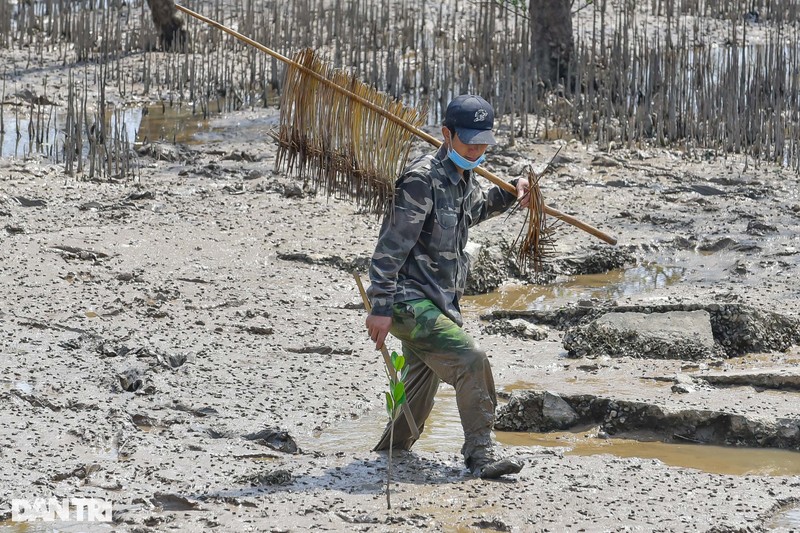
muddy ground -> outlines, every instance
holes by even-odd
[[[92,525],[91,531],[300,531],[474,530],[521,531],[755,531],[797,528],[796,519],[778,518],[800,499],[800,471],[722,473],[726,468],[676,467],[656,459],[608,454],[572,455],[569,435],[545,442],[498,432],[504,452],[522,455],[527,465],[520,474],[500,483],[470,478],[459,457],[459,429],[450,387],[442,386],[446,412],[436,411],[430,428],[444,436],[395,459],[391,511],[385,500],[386,456],[369,451],[382,426],[384,376],[379,357],[363,331],[364,312],[350,271],[364,269],[377,233],[378,219],[356,211],[352,204],[315,195],[272,167],[275,147],[265,139],[276,110],[216,116],[214,139],[173,148],[154,146],[140,150],[141,181],[110,184],[79,182],[45,160],[0,159],[2,238],[2,359],[2,509],[14,498],[93,497],[114,501],[114,525]],[[567,226],[558,234],[556,264],[569,257],[623,257],[623,271],[653,264],[679,272],[668,283],[649,278],[623,284],[599,297],[568,286],[569,276],[556,277],[544,299],[510,308],[555,310],[583,306],[738,302],[797,319],[799,306],[800,201],[797,176],[735,157],[692,160],[677,150],[602,151],[578,143],[519,143],[512,149],[498,147],[489,163],[505,177],[524,159],[542,166],[561,144],[560,165],[543,183],[548,203],[618,236],[615,249]],[[716,355],[697,361],[599,356],[571,358],[562,344],[565,331],[545,326],[542,340],[486,332],[491,312],[503,309],[503,297],[544,289],[509,277],[494,304],[467,297],[465,327],[489,352],[502,398],[517,390],[546,390],[563,396],[584,394],[651,403],[667,409],[730,410],[761,420],[796,419],[797,390],[755,388],[750,385],[696,387],[683,394],[670,387],[676,375],[759,369],[796,375],[799,348],[728,358]],[[492,220],[472,231],[472,240],[489,247],[516,234],[521,217]],[[27,530],[6,520],[7,531],[45,531],[44,523]],[[596,428],[585,428],[575,438],[602,439]],[[59,523],[65,531],[86,530],[86,524]]]
[[[624,406],[644,404],[689,418],[705,411],[778,430],[788,451],[750,450],[736,454],[729,423],[708,440],[664,430],[656,416],[650,426],[619,433],[620,415],[552,435],[496,432],[505,453],[521,455],[527,465],[520,474],[500,483],[471,478],[461,462],[458,419],[449,386],[415,451],[395,457],[391,511],[385,499],[386,455],[370,452],[382,428],[385,379],[379,355],[369,343],[352,271],[365,272],[380,220],[356,210],[352,203],[324,198],[273,167],[276,147],[267,134],[277,121],[276,109],[217,115],[179,145],[153,144],[137,147],[140,178],[117,183],[89,183],[64,174],[64,168],[43,158],[0,157],[0,368],[1,531],[298,531],[309,530],[348,531],[785,531],[800,528],[800,456],[789,442],[798,432],[798,349],[795,325],[800,316],[800,180],[790,172],[739,157],[697,150],[600,147],[568,141],[510,141],[505,130],[488,166],[505,178],[517,175],[523,162],[541,170],[560,146],[556,169],[541,182],[547,203],[617,236],[616,248],[567,226],[561,227],[547,285],[520,278],[499,251],[517,235],[522,215],[494,219],[472,230],[471,240],[492,252],[474,286],[501,286],[490,295],[470,296],[465,301],[466,328],[489,353],[502,403],[528,390],[589,404],[592,397]],[[723,345],[687,360],[593,353],[575,357],[563,344],[571,325],[547,318],[579,309],[671,309],[723,305],[774,313],[788,324],[777,334],[789,343],[766,343],[756,352],[725,353]],[[95,497],[114,502],[114,524],[57,523],[25,526],[9,521],[11,499]],[[537,328],[527,336],[505,322],[511,315]],[[654,456],[634,439],[668,441]],[[21,86],[40,87],[39,72],[13,80]],[[776,447],[778,441],[755,435],[757,446]],[[729,448],[697,447],[696,442],[721,442]],[[625,454],[611,444],[626,436]]]

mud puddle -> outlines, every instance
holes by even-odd
[[[606,454],[624,458],[654,459],[671,466],[693,469],[715,474],[743,476],[777,476],[800,475],[800,453],[786,450],[753,448],[741,448],[694,444],[673,444],[614,438],[598,438],[595,431],[536,433],[495,431],[496,440],[505,446],[528,447],[566,448],[565,455],[589,456]],[[460,454],[463,436],[453,387],[443,385],[437,394],[435,404],[421,437],[412,449],[419,451]],[[379,439],[388,418],[385,413],[374,410],[359,418],[322,430],[314,439],[313,448],[329,453],[346,450],[370,450]]]
[[[190,103],[172,104],[164,102],[145,106],[110,109],[105,114],[107,134],[126,141],[130,149],[149,142],[164,141],[177,144],[193,145],[233,138],[250,137],[254,142],[265,139],[267,130],[278,125],[277,113],[266,110],[243,129],[238,122],[232,125],[219,117],[226,106],[224,99],[207,103],[202,107]],[[26,158],[35,152],[57,162],[63,159],[65,113],[54,106],[48,111],[31,112],[29,107],[21,106],[11,111],[5,111],[5,133],[0,135],[0,157]],[[85,142],[83,157],[87,157],[89,146]],[[248,127],[254,130],[248,134]]]
[[[130,148],[142,143],[163,140],[186,143],[199,133],[206,131],[210,128],[208,120],[202,118],[202,114],[194,113],[191,105],[152,104],[148,106],[139,107],[109,108],[105,114],[105,126],[107,135],[113,135],[115,139],[124,139]],[[57,162],[63,159],[65,140],[64,127],[67,119],[65,110],[54,106],[33,112],[26,106],[21,106],[5,113],[5,133],[0,135],[0,157],[26,158],[32,154],[40,154]],[[84,142],[83,154],[85,158],[89,150],[88,142]]]
[[[567,447],[566,455],[588,456],[592,455],[607,454],[623,458],[655,459],[669,466],[689,468],[715,474],[732,475],[779,476],[800,475],[800,453],[786,450],[726,447],[694,444],[669,444],[661,442],[651,442],[614,438],[604,439],[596,437],[592,431],[577,433],[566,432],[536,433],[497,432],[497,441],[503,444],[513,446]]]
[[[212,130],[207,113],[205,118],[201,110],[190,104],[176,105],[158,104],[140,108],[131,109],[126,115],[124,123],[129,132],[133,131],[135,135],[129,138],[136,140],[134,144],[139,145],[149,142],[164,141],[173,143],[188,144],[196,143],[195,137]],[[210,104],[211,109],[219,107],[220,103]]]
[[[225,113],[230,104],[223,98],[203,104],[202,108],[191,104],[173,105],[164,104],[152,105],[138,110],[139,114],[131,115],[131,123],[135,125],[136,145],[156,141],[165,141],[177,144],[194,145],[235,139],[247,142],[263,142],[268,136],[269,131],[279,125],[279,115],[276,108],[259,109],[254,117],[243,119],[239,116],[227,117]],[[272,97],[269,101],[276,105],[278,101]]]
[[[546,285],[506,285],[491,293],[464,297],[464,306],[466,313],[479,314],[491,309],[499,309],[515,311],[542,310],[593,299],[604,301],[630,296],[668,287],[677,283],[683,278],[685,268],[676,266],[666,266],[653,263],[623,269],[617,269],[601,274],[583,275],[573,276],[561,281]]]
[[[0,383],[5,390],[10,391],[15,390],[27,395],[33,394],[34,389],[33,385],[27,382],[21,381],[4,380],[0,380]]]
[[[765,524],[766,530],[788,529],[791,531],[796,531],[800,530],[800,505],[798,505],[779,513]]]

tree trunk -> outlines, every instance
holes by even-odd
[[[151,15],[154,23],[159,32],[159,42],[163,51],[181,51],[186,44],[187,38],[186,32],[183,28],[184,21],[178,13],[173,0],[146,0],[151,11]]]
[[[539,78],[549,89],[557,84],[564,81],[572,55],[574,47],[570,9],[571,0],[530,0],[530,9],[532,29],[531,35],[532,57],[534,64],[537,69]]]

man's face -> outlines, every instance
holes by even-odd
[[[445,139],[449,144],[451,148],[465,158],[471,161],[475,161],[483,155],[488,147],[488,144],[466,144],[460,141],[457,134],[451,136],[450,131],[447,127],[443,127],[442,132]]]

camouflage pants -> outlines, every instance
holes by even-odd
[[[497,401],[493,377],[487,356],[464,331],[438,309],[430,300],[420,299],[394,305],[391,333],[402,341],[402,351],[409,369],[406,381],[408,403],[421,434],[434,403],[434,398],[441,380],[453,386],[456,392],[456,398],[465,439],[462,451],[466,461],[473,455],[479,455],[492,444],[491,435]],[[394,423],[393,448],[409,450],[415,442],[405,417],[400,415]],[[388,424],[375,450],[385,450],[389,449],[390,429]]]

